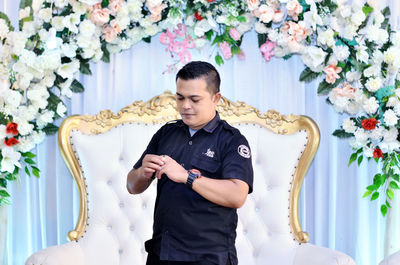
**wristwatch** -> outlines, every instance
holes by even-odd
[[[192,188],[192,183],[193,185],[194,180],[200,177],[201,177],[201,173],[200,171],[195,169],[190,169],[192,170],[188,170],[188,177],[186,183],[186,185],[191,188]]]

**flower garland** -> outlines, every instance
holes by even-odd
[[[333,135],[348,139],[354,151],[349,161],[361,164],[364,158],[373,158],[382,165],[382,172],[375,175],[364,196],[376,200],[381,193],[387,198],[381,206],[381,213],[385,215],[394,196],[394,190],[399,189],[400,159],[399,125],[400,109],[400,33],[393,31],[389,23],[390,9],[378,10],[376,0],[369,0],[364,4],[348,4],[346,0],[180,0],[22,0],[19,13],[20,31],[14,30],[5,14],[0,13],[0,77],[5,85],[0,92],[0,204],[9,203],[8,182],[18,178],[20,168],[24,168],[27,174],[39,177],[39,170],[35,165],[32,149],[43,140],[46,134],[55,134],[58,128],[53,123],[66,115],[65,101],[75,93],[83,92],[84,88],[75,77],[78,73],[91,74],[89,62],[109,61],[110,53],[118,53],[141,41],[151,42],[151,37],[159,33],[159,40],[175,60],[166,71],[175,73],[177,64],[184,64],[191,60],[190,49],[199,49],[209,42],[217,48],[214,53],[216,63],[220,65],[234,56],[245,59],[245,54],[240,48],[243,35],[254,28],[258,35],[260,53],[268,62],[273,55],[287,59],[295,54],[300,55],[306,67],[299,79],[306,82],[321,78],[317,93],[327,95],[327,100],[338,112],[347,114],[340,129],[335,131]]]

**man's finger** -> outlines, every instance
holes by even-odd
[[[148,168],[152,169],[156,171],[161,169],[161,166],[158,164],[150,162],[148,162],[144,164],[144,168]]]
[[[161,166],[165,164],[165,163],[160,156],[153,156],[149,157],[148,163],[149,162],[151,162],[157,164]]]

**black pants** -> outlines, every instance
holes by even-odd
[[[219,265],[221,264],[216,264],[212,262],[206,260],[193,262],[172,261],[160,261],[160,259],[157,255],[149,253],[147,259],[146,265]],[[230,264],[229,260],[228,260],[226,265],[228,265]]]

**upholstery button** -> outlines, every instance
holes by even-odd
[[[108,230],[112,230],[112,225],[108,225],[107,228]]]
[[[272,190],[272,186],[268,185],[267,188],[268,191],[271,191]]]
[[[135,228],[132,224],[129,229],[131,230],[129,231],[134,231],[135,229]]]
[[[121,249],[119,249],[119,253],[120,255],[123,254],[123,250]]]
[[[143,204],[142,207],[144,209],[148,208],[147,207],[146,204]]]
[[[123,161],[125,159],[122,157],[123,156],[119,157],[119,161]]]
[[[110,180],[108,180],[107,183],[107,185],[111,186],[112,185],[112,181]]]
[[[268,232],[267,234],[270,238],[272,236],[272,232]]]
[[[192,141],[189,141],[189,145],[192,145]]]
[[[120,202],[119,205],[120,208],[123,208],[124,207],[124,203],[122,202]]]
[[[244,233],[246,235],[248,232],[247,228],[246,230],[245,228],[243,231],[243,235]]]

